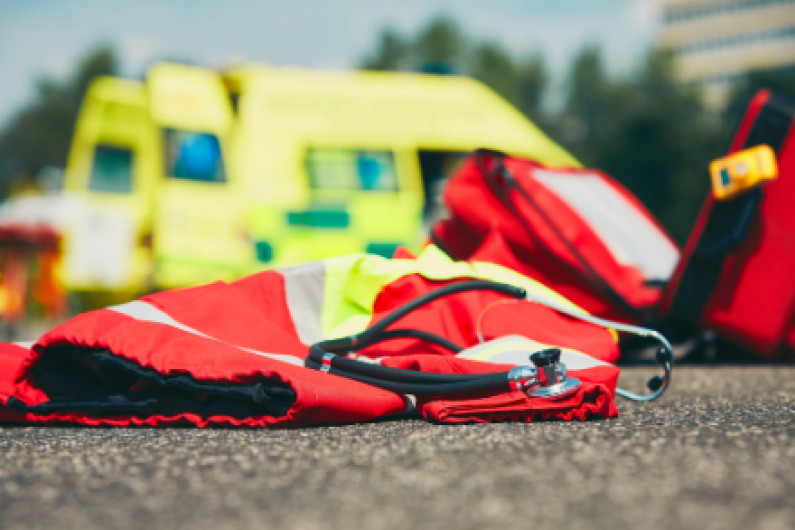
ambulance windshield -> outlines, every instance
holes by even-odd
[[[221,150],[218,138],[214,134],[173,129],[164,129],[164,136],[165,158],[167,175],[174,178],[204,182],[219,183],[224,183],[226,179]]]

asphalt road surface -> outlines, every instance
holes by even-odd
[[[0,529],[9,530],[39,528],[70,529],[185,529],[262,528],[295,529],[591,529],[735,529],[788,530],[795,526],[795,368],[782,367],[678,368],[666,398],[648,405],[619,402],[619,419],[589,422],[443,426],[412,420],[294,430],[99,428],[0,426]],[[650,370],[634,368],[623,371],[622,384],[639,390]]]

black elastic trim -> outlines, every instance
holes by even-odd
[[[184,413],[192,413],[204,418],[215,415],[229,416],[240,419],[265,415],[277,417],[285,415],[296,399],[295,391],[284,383],[266,379],[250,383],[215,383],[198,381],[189,374],[165,375],[105,350],[90,350],[71,345],[66,345],[47,349],[30,372],[37,387],[50,397],[50,401],[34,406],[23,405],[26,412],[49,414],[55,412],[72,412],[103,416],[112,415],[132,415],[143,417],[157,415],[172,416]]]

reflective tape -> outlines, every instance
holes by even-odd
[[[284,277],[286,297],[288,308],[300,340],[306,345],[312,345],[327,338],[323,330],[322,318],[326,277],[326,265],[322,260],[297,266],[278,270]]]
[[[519,366],[531,366],[529,358],[531,353],[544,349],[553,347],[561,349],[561,360],[568,370],[582,370],[602,366],[611,366],[610,364],[575,350],[540,343],[519,335],[509,335],[494,340],[485,342],[459,352],[455,357],[471,360],[500,364],[511,364]]]
[[[139,300],[116,306],[109,307],[108,309],[125,315],[139,321],[157,323],[170,326],[192,334],[227,344],[244,351],[265,357],[299,366],[303,366],[303,360],[291,355],[268,353],[252,349],[229,343],[208,335],[175,320],[169,315],[158,308],[148,303]]]
[[[671,276],[679,258],[679,252],[676,246],[664,235],[654,223],[623,195],[596,173],[573,174],[566,172],[536,169],[531,176],[540,182],[566,203],[583,218],[606,246],[616,261],[624,265],[634,266],[641,270],[647,279],[656,280],[667,280]]]

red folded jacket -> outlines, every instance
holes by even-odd
[[[35,423],[70,422],[94,425],[204,425],[289,426],[358,422],[402,415],[414,407],[408,397],[302,366],[310,344],[328,337],[356,333],[416,297],[448,283],[475,278],[494,278],[555,296],[550,290],[497,265],[454,263],[432,247],[416,259],[385,259],[374,256],[344,257],[278,271],[263,272],[232,283],[221,283],[155,294],[130,303],[83,314],[45,334],[35,345],[0,344],[0,420]],[[456,399],[423,399],[415,404],[425,418],[441,422],[558,419],[582,419],[616,415],[613,397],[618,370],[609,364],[618,358],[618,349],[612,333],[528,301],[494,305],[506,296],[488,291],[459,293],[424,306],[401,321],[399,326],[435,333],[468,348],[479,344],[478,327],[486,341],[513,334],[584,353],[597,364],[570,373],[584,382],[578,393],[565,399],[542,401],[513,392],[484,396],[462,396]],[[444,372],[504,371],[506,364],[459,358],[435,345],[408,338],[384,342],[360,352],[389,366]]]

